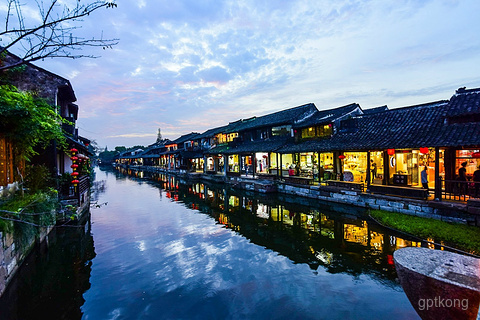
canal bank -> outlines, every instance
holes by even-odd
[[[308,185],[296,184],[286,180],[278,181],[267,178],[242,176],[230,176],[199,173],[193,173],[177,170],[167,170],[150,166],[121,166],[120,168],[137,172],[146,172],[167,174],[191,181],[197,180],[223,183],[235,188],[265,193],[278,193],[329,202],[346,204],[369,209],[377,209],[411,215],[471,225],[480,226],[480,201],[472,199],[462,203],[458,202],[416,199],[405,197],[392,196],[361,191],[353,186],[338,183],[334,186],[324,185]]]
[[[10,284],[17,276],[17,272],[28,259],[30,255],[40,247],[48,249],[50,240],[56,227],[64,226],[71,222],[76,223],[84,223],[86,218],[89,214],[90,200],[89,194],[79,206],[77,202],[67,201],[62,201],[62,210],[52,210],[48,215],[54,219],[53,224],[48,224],[44,226],[39,223],[23,222],[19,220],[15,221],[11,221],[12,230],[0,232],[0,298],[4,293]],[[37,220],[41,221],[42,217]]]

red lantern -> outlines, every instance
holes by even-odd
[[[76,186],[80,181],[76,179],[75,179],[70,182]]]
[[[342,160],[345,159],[345,155],[339,155],[339,157],[338,158]]]
[[[73,164],[72,163],[71,168],[75,169],[79,167],[78,166],[77,164]]]
[[[78,157],[74,156],[73,156],[69,158],[73,161],[79,160],[78,159]]]
[[[77,152],[79,151],[75,148],[73,148],[69,150],[73,153]]]
[[[420,153],[424,154],[428,154],[429,152],[429,151],[428,147],[421,147],[420,149]]]
[[[77,176],[80,174],[77,172],[72,172],[71,175],[73,176]]]
[[[387,154],[390,155],[394,155],[395,153],[395,149],[387,149]]]

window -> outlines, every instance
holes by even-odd
[[[272,127],[272,136],[286,136],[290,135],[291,129],[291,125],[284,125],[282,126]]]
[[[301,131],[301,135],[302,139],[309,138],[314,138],[316,136],[316,132],[315,127],[310,127],[306,128],[303,128]]]

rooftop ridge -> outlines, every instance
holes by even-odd
[[[465,89],[467,88],[465,87],[460,87],[460,88],[456,90],[455,95],[463,94],[474,93],[480,93],[480,88]]]

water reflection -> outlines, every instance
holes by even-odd
[[[95,257],[93,241],[90,231],[90,215],[86,214],[85,221],[79,225],[66,225],[62,227],[54,228],[48,237],[48,245],[44,242],[33,251],[27,258],[0,299],[0,319],[14,320],[19,319],[37,319],[46,317],[50,319],[80,319],[82,315],[81,308],[84,302],[83,295],[90,287],[91,260]]]
[[[18,278],[18,285],[11,286],[8,298],[0,300],[0,319],[21,319],[38,318],[42,315],[57,319],[348,319],[411,319],[417,316],[396,279],[392,255],[397,248],[421,244],[384,230],[370,221],[362,209],[283,195],[262,194],[230,189],[220,185],[183,180],[170,176],[129,171],[103,171],[96,174],[101,182],[93,195],[94,201],[109,204],[93,211],[91,232],[88,222],[85,229],[73,230],[74,237],[66,236],[70,229],[65,229],[65,236],[50,245],[47,254],[35,257],[41,264]],[[95,238],[95,249],[93,245],[92,232]]]
[[[209,215],[227,228],[234,230],[256,244],[275,251],[296,263],[306,263],[315,271],[322,265],[329,273],[346,273],[354,275],[369,274],[385,284],[398,287],[392,253],[397,249],[408,246],[422,246],[420,242],[400,236],[383,228],[369,219],[364,209],[346,205],[319,202],[314,200],[275,194],[264,194],[226,188],[222,185],[188,181],[177,177],[163,174],[140,172],[133,170],[118,169],[118,175],[153,181],[159,186],[160,196],[182,203],[188,208],[194,209]]]

